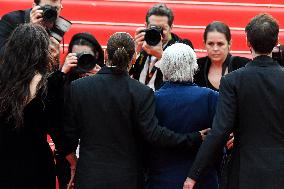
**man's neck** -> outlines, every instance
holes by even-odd
[[[254,59],[259,56],[267,56],[272,57],[272,52],[268,53],[259,53],[255,52],[252,48],[252,59]]]

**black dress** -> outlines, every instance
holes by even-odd
[[[209,57],[207,56],[205,57],[200,58],[197,60],[198,66],[198,70],[194,77],[194,81],[198,86],[205,87],[209,88],[216,91],[220,91],[214,87],[210,82],[208,79],[208,74],[211,63],[211,61]],[[234,56],[233,56],[230,54],[229,53],[225,61],[222,66],[222,74],[223,76],[225,72],[228,67],[228,73],[229,73],[240,68],[245,66],[250,60],[250,59],[244,57]]]
[[[56,183],[55,168],[52,150],[51,149],[47,141],[47,134],[50,134],[53,140],[62,153],[66,149],[65,153],[69,152],[66,147],[63,147],[64,143],[63,131],[59,124],[55,123],[58,119],[58,110],[54,109],[57,103],[61,99],[57,95],[60,90],[62,79],[62,74],[56,71],[49,80],[49,89],[47,94],[45,95],[38,94],[24,109],[24,125],[19,128],[15,128],[11,121],[7,122],[3,113],[0,117],[0,147],[1,151],[0,160],[1,167],[0,176],[0,189],[18,189],[22,188],[37,189],[55,189]]]

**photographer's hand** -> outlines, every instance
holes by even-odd
[[[61,69],[62,72],[66,74],[70,72],[73,68],[77,66],[78,59],[77,58],[76,53],[69,53],[66,57],[65,61]]]
[[[42,13],[43,15],[43,10],[39,10],[40,8],[40,6],[34,6],[31,11],[30,14],[30,23],[37,24],[41,24],[43,20]]]
[[[138,54],[142,49],[142,47],[144,40],[145,32],[141,32],[142,30],[146,30],[144,29],[146,28],[140,27],[136,29],[134,40],[135,42],[135,50]]]
[[[162,40],[161,40],[158,45],[154,46],[152,46],[148,45],[144,40],[142,48],[147,52],[147,54],[154,56],[159,59],[161,59],[163,53]]]

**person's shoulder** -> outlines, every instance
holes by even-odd
[[[92,76],[90,76],[79,78],[75,80],[74,79],[71,83],[71,87],[75,89],[83,86],[87,86],[87,84],[88,82],[96,77],[99,77],[96,75]]]
[[[205,57],[201,57],[197,59],[197,63],[200,64],[205,64],[206,60],[207,62],[208,57],[206,55]]]
[[[201,93],[211,95],[216,95],[220,94],[216,91],[206,87],[197,86],[196,85],[195,90],[197,90]]]
[[[197,59],[197,62],[199,70],[204,68],[207,61],[208,61],[208,57],[206,55],[205,57],[201,57]]]
[[[235,56],[234,57],[232,61],[233,66],[237,69],[243,67],[249,62],[252,60],[250,59],[245,57]]]
[[[147,91],[152,88],[150,88],[147,86],[143,84],[137,80],[129,77],[128,81],[129,85],[132,89],[140,91],[140,90],[143,91]]]
[[[190,39],[186,39],[186,38],[183,39],[176,34],[175,33],[171,33],[172,38],[170,44],[170,45],[178,42],[181,43],[188,45],[193,49],[194,49],[193,43],[192,43]]]
[[[2,20],[6,20],[10,22],[24,22],[25,15],[25,11],[28,11],[26,10],[15,10],[17,11],[13,11],[8,13],[4,15],[3,14]]]

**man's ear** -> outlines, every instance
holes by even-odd
[[[147,22],[143,23],[145,24],[145,28],[148,28],[148,26]]]
[[[252,47],[250,43],[247,38],[246,36],[246,43],[249,48],[253,48]]]
[[[274,46],[277,46],[279,43],[279,36],[278,38]]]

